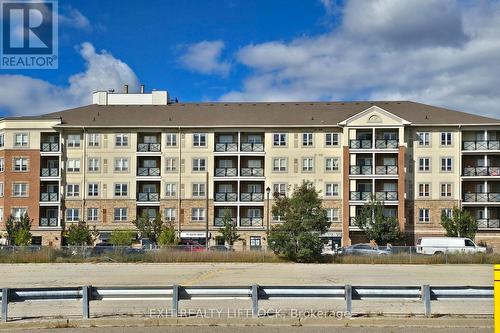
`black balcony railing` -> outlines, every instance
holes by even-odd
[[[241,193],[240,197],[242,202],[260,202],[264,201],[264,194],[262,193]]]
[[[222,227],[224,224],[224,217],[215,217],[214,220],[214,226]],[[231,218],[231,221],[235,226],[236,222],[236,218],[232,217]]]
[[[53,193],[40,193],[40,201],[43,202],[58,202],[58,200],[59,196],[57,192]]]
[[[264,150],[264,144],[262,143],[241,143],[241,151],[244,152],[263,152]]]
[[[375,193],[375,199],[379,201],[396,201],[398,200],[398,196],[396,191],[379,191]]]
[[[237,168],[216,168],[215,171],[215,177],[236,177],[237,175]]]
[[[378,175],[397,175],[398,173],[398,167],[395,165],[381,165],[375,167],[375,173]]]
[[[257,168],[251,167],[253,168],[241,168],[241,176],[260,177],[264,176],[264,169],[262,168]]]
[[[237,152],[238,148],[238,144],[236,143],[216,143],[215,146],[215,151],[218,152]]]
[[[353,149],[372,149],[372,140],[361,140],[355,139],[357,140],[350,140],[349,145],[350,148]]]
[[[500,176],[500,167],[496,166],[494,167],[465,167],[463,170],[463,176]]]
[[[139,143],[137,146],[137,152],[160,152],[161,150],[161,144],[159,143]]]
[[[241,217],[240,220],[240,227],[262,227],[263,225],[263,218],[261,217]]]
[[[350,168],[350,174],[353,175],[371,175],[372,173],[372,166],[368,165],[351,165]]]
[[[500,202],[500,192],[481,193],[467,192],[466,191],[463,198],[464,202]]]
[[[160,201],[159,197],[159,193],[151,192],[147,192],[149,193],[138,193],[137,196],[137,201],[142,202],[156,202]]]
[[[147,176],[152,176],[152,177],[156,176],[160,176],[160,168],[150,167],[139,167],[137,172],[137,176],[142,176],[140,177]]]
[[[41,172],[40,176],[43,177],[58,177],[59,175],[59,168],[41,168]]]
[[[236,202],[237,200],[237,193],[230,192],[227,192],[223,193],[215,193],[215,201],[220,202]]]
[[[397,149],[398,147],[398,140],[396,139],[376,139],[375,142],[375,148],[378,149]]]
[[[500,219],[498,218],[488,218],[484,219],[477,219],[478,228],[481,229],[493,229],[500,228]]]
[[[50,143],[41,143],[41,151],[44,152],[59,152],[60,148],[60,146],[58,142],[54,142]]]
[[[369,200],[372,194],[372,192],[367,192],[369,191],[364,192],[358,191],[351,191],[350,194],[350,200],[357,201],[365,201]]]
[[[55,217],[47,218],[44,217],[40,218],[40,226],[43,227],[57,227],[58,225],[58,218],[53,218]]]
[[[463,141],[463,150],[468,150],[466,151],[475,150],[500,150],[500,140],[482,140],[478,141]]]

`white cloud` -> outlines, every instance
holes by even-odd
[[[83,43],[78,50],[85,62],[86,68],[84,72],[75,74],[70,77],[68,86],[58,86],[45,81],[22,75],[0,75],[0,109],[6,110],[9,115],[29,115],[40,114],[90,104],[92,100],[92,93],[97,90],[104,90],[113,89],[120,91],[124,84],[129,84],[131,91],[138,90],[139,82],[136,75],[128,65],[105,51],[96,52],[92,44],[88,43]]]
[[[219,98],[224,101],[254,100],[269,101],[312,100],[393,99],[408,99],[500,118],[500,95],[497,90],[500,85],[500,38],[500,2],[475,2],[466,4],[445,0],[382,0],[372,1],[352,0],[347,2],[342,11],[342,24],[328,33],[315,36],[301,37],[288,42],[272,41],[242,47],[237,54],[237,61],[250,69],[250,74],[243,80],[241,89],[231,91]]]
[[[179,59],[182,65],[191,71],[203,74],[214,74],[226,77],[230,71],[231,65],[228,61],[221,60],[221,55],[225,46],[223,42],[219,40],[215,41],[205,41],[207,40],[193,44],[187,45],[185,52]]]
[[[334,0],[319,0],[320,2],[323,6],[325,10],[326,14],[331,15],[335,13],[336,9],[336,4],[335,6]]]
[[[60,23],[63,25],[74,27],[74,28],[90,30],[92,27],[88,18],[83,15],[80,11],[72,7],[68,7],[65,14],[60,13],[58,18]]]

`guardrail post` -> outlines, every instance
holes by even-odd
[[[92,287],[90,286],[83,286],[82,289],[82,297],[83,315],[83,319],[89,319],[90,317],[90,302],[92,295]]]
[[[258,316],[259,310],[258,304],[259,294],[258,296],[259,287],[257,284],[253,284],[255,285],[252,285],[252,312],[253,316]]]
[[[178,317],[179,303],[179,285],[173,285],[172,294],[172,317]]]
[[[2,304],[1,308],[2,316],[2,320],[3,322],[7,322],[8,318],[8,309],[9,293],[9,289],[7,288],[2,288]]]
[[[348,284],[349,285],[345,285],[345,292],[346,308],[346,312],[349,312],[347,313],[352,314],[352,286]]]
[[[431,315],[431,293],[430,286],[428,285],[422,285],[421,290],[421,295],[424,306],[424,313],[425,317],[430,317]]]

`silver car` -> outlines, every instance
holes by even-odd
[[[372,245],[365,243],[366,244],[361,243],[363,244],[358,244],[352,245],[343,249],[342,254],[351,255],[387,255],[392,254],[392,250],[388,247],[384,247],[384,249],[382,249],[378,247],[373,247]]]

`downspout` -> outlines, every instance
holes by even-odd
[[[177,202],[178,208],[177,212],[178,226],[178,239],[180,242],[181,238],[181,202],[181,191],[182,185],[181,187],[182,177],[181,163],[182,157],[182,145],[181,128],[182,127],[178,126],[178,143],[179,147],[178,152],[178,189],[177,194],[178,204]]]
[[[83,148],[83,160],[82,167],[83,171],[82,176],[83,180],[82,193],[83,193],[82,210],[81,217],[80,215],[81,220],[85,220],[83,218],[85,213],[86,205],[86,192],[87,194],[86,187],[86,157],[87,159],[86,152],[86,131],[85,127],[82,127],[83,136],[82,140]]]

